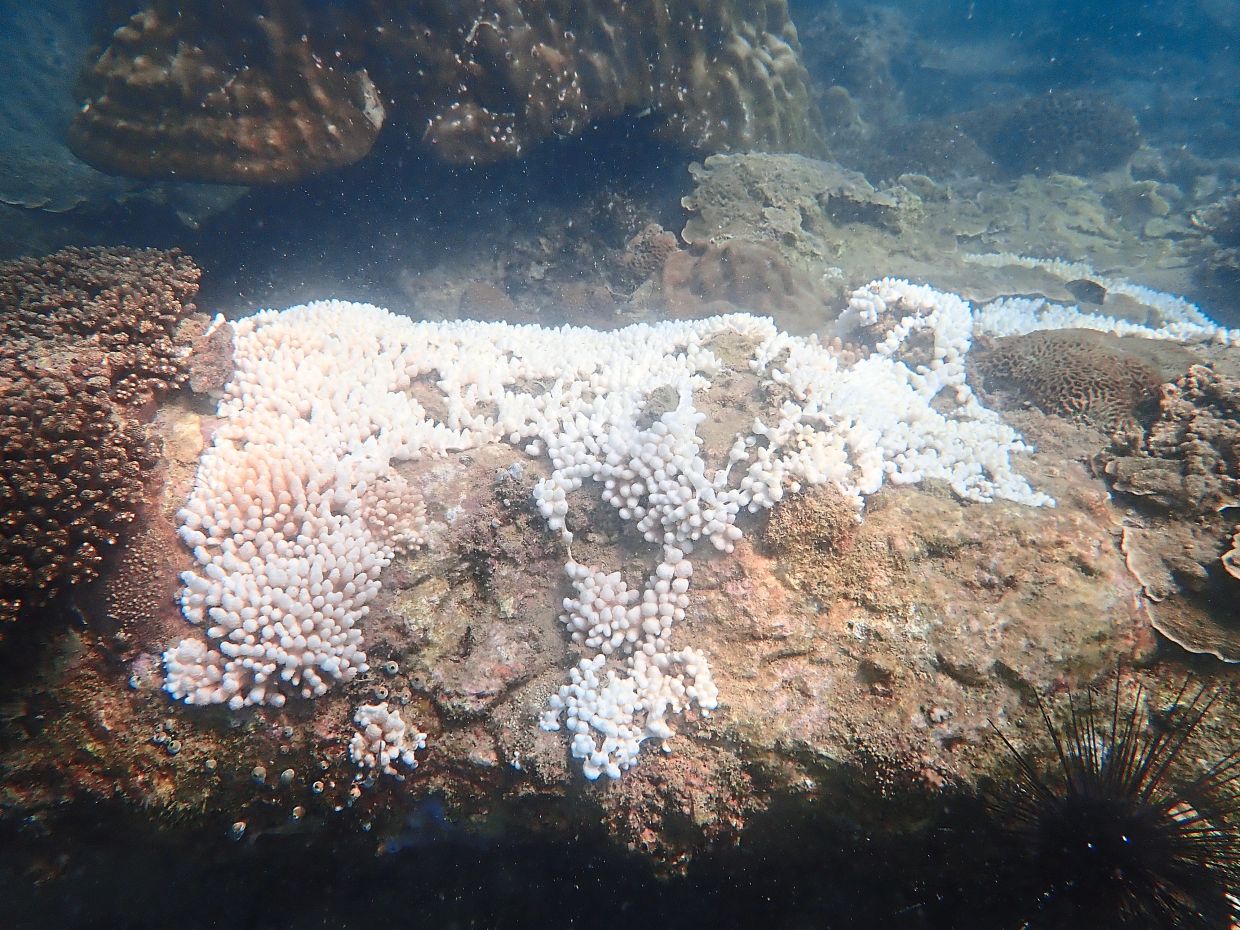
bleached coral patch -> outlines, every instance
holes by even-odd
[[[631,586],[607,568],[567,564],[576,597],[566,598],[564,619],[583,655],[541,719],[546,728],[567,724],[587,776],[617,775],[635,762],[643,740],[671,738],[669,718],[691,707],[710,712],[719,698],[705,653],[673,641],[691,603],[692,553],[700,542],[729,553],[743,533],[736,520],[809,485],[832,484],[858,502],[884,484],[943,479],[964,499],[1052,503],[1017,472],[1013,458],[1029,447],[969,390],[963,369],[974,327],[969,304],[952,295],[886,278],[856,291],[837,327],[849,350],[780,332],[771,321],[745,314],[632,326],[614,332],[473,322],[417,322],[372,306],[332,301],[259,314],[234,324],[235,371],[219,407],[220,421],[181,516],[181,535],[198,565],[185,574],[181,602],[186,617],[204,630],[165,652],[168,692],[191,703],[281,704],[291,696],[313,697],[368,670],[361,625],[395,551],[422,538],[423,503],[395,469],[400,462],[506,442],[549,461],[551,469],[534,487],[535,502],[551,529],[571,544],[571,496],[592,489],[654,549],[651,578]],[[712,468],[699,429],[708,414],[702,403],[716,378],[737,368],[780,400],[715,450]]]

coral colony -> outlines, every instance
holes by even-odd
[[[286,183],[360,160],[368,154],[391,110],[397,121],[426,130],[413,134],[423,148],[452,163],[483,163],[521,156],[540,140],[577,135],[594,123],[643,110],[657,114],[658,132],[675,144],[701,151],[769,149],[821,153],[820,121],[785,0],[638,0],[564,3],[512,0],[484,4],[437,0],[419,2],[223,4],[209,0],[152,0],[119,27],[82,73],[80,107],[70,131],[70,144],[85,161],[120,174],[243,184]]]
[[[976,323],[974,310],[958,296],[885,278],[857,290],[839,319],[832,345],[779,332],[771,321],[744,314],[631,326],[615,332],[471,322],[416,322],[369,305],[328,301],[255,315],[235,323],[235,371],[218,409],[221,421],[181,516],[180,536],[193,551],[198,567],[185,573],[181,601],[186,618],[204,630],[165,652],[166,690],[191,704],[282,705],[289,696],[313,697],[368,670],[361,624],[397,549],[420,541],[426,515],[420,498],[393,470],[397,463],[503,442],[550,461],[551,471],[534,489],[536,507],[570,548],[566,572],[573,591],[560,617],[583,655],[540,718],[543,729],[567,728],[586,777],[616,777],[636,763],[642,741],[672,736],[669,718],[694,706],[706,714],[719,703],[707,655],[672,640],[689,607],[694,551],[702,543],[729,553],[741,535],[737,515],[770,507],[788,491],[830,483],[859,503],[883,485],[942,479],[962,498],[982,502],[1000,498],[1036,506],[1054,503],[1015,472],[1011,456],[1029,449],[1015,432],[981,404],[965,380],[965,363]],[[569,495],[592,488],[651,546],[659,561],[644,585],[630,587],[617,572],[572,560]],[[694,405],[725,367],[721,354],[785,398],[773,415],[737,435],[719,468],[707,468],[697,429],[707,415]],[[352,755],[357,764],[391,772],[395,761],[410,765],[424,738],[381,704],[359,709]],[[1037,315],[1008,304],[982,313],[990,328],[1009,331],[1041,328]],[[414,384],[440,391],[442,416],[432,416],[413,395]],[[673,403],[651,404],[654,392]]]

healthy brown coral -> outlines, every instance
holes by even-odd
[[[25,259],[0,266],[0,621],[11,621],[28,610],[47,604],[61,591],[97,577],[105,553],[135,516],[157,457],[143,426],[143,409],[156,393],[183,382],[187,370],[177,326],[192,309],[199,271],[188,259],[177,253],[117,248],[84,250],[68,249],[42,259]]]
[[[1133,421],[1140,404],[1153,398],[1161,378],[1149,364],[1118,347],[1110,336],[1085,330],[1042,331],[996,339],[987,350],[977,353],[975,364],[989,391],[1010,385],[1045,412],[1081,420],[1102,428],[1113,429]]]
[[[1124,164],[1141,144],[1140,127],[1131,112],[1115,101],[1097,94],[1061,91],[1021,100],[1008,108],[1000,107],[975,114],[968,121],[979,125],[974,134],[1002,168],[1013,174],[1049,174],[1057,172],[1085,175],[1106,171]]]
[[[356,161],[369,151],[383,120],[384,110],[366,74],[320,57],[310,43],[307,19],[288,3],[233,7],[227,4],[170,4],[157,2],[114,32],[110,44],[83,76],[85,103],[71,127],[70,143],[75,153],[104,170],[143,177],[168,177],[249,184],[292,179]]]
[[[155,0],[115,33],[109,46],[84,70],[84,104],[70,136],[75,152],[96,165],[124,174],[244,183],[288,182],[356,161],[368,152],[390,108],[394,122],[448,162],[479,163],[519,156],[540,140],[577,135],[592,123],[645,110],[658,133],[695,150],[771,148],[813,151],[820,149],[818,122],[785,0],[642,0],[638,2],[545,3],[538,0],[476,0],[399,4],[384,0],[339,5],[276,0],[242,5]]]
[[[785,327],[796,323],[814,325],[825,315],[826,296],[808,274],[789,265],[778,252],[761,245],[740,240],[730,240],[720,245],[710,244],[694,250],[679,250],[668,253],[661,275],[662,294],[669,314],[677,318],[694,318],[743,310],[777,317]]]

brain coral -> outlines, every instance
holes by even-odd
[[[978,354],[975,360],[976,369],[984,378],[988,389],[1015,387],[1026,398],[1046,412],[1081,420],[1103,428],[1115,428],[1133,420],[1140,404],[1153,398],[1161,379],[1158,373],[1144,361],[1118,348],[1113,337],[1087,330],[1067,329],[1039,331],[996,339],[989,350]]]
[[[105,551],[133,519],[156,458],[143,427],[142,407],[156,392],[182,382],[187,368],[177,329],[197,290],[198,268],[178,253],[116,248],[63,251],[42,259],[25,259],[0,266],[0,625],[49,602],[58,592],[96,577]]]
[[[818,119],[785,0],[688,0],[552,3],[535,0],[433,0],[412,5],[376,0],[345,4],[286,0],[240,5],[156,0],[114,32],[110,43],[83,73],[83,106],[71,129],[71,144],[81,158],[121,174],[254,184],[291,181],[361,159],[388,117],[446,161],[478,164],[520,155],[541,139],[576,135],[600,120],[649,109],[659,133],[694,150],[773,148],[818,151]]]

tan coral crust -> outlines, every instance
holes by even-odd
[[[1226,572],[1232,577],[1240,581],[1240,526],[1237,526],[1236,531],[1231,540],[1231,548],[1221,556],[1221,561]]]
[[[691,250],[677,250],[668,255],[663,266],[660,283],[668,315],[679,320],[742,311],[775,316],[787,327],[797,322],[812,329],[827,313],[827,295],[810,275],[786,262],[779,253],[765,246],[740,240],[730,240],[720,245],[711,244]]]
[[[1161,387],[1159,417],[1134,448],[1103,456],[1105,471],[1118,491],[1159,507],[1149,527],[1127,527],[1123,547],[1129,568],[1157,606],[1150,611],[1154,628],[1190,652],[1211,654],[1226,662],[1240,662],[1240,641],[1235,622],[1235,596],[1230,590],[1240,572],[1237,566],[1238,537],[1230,514],[1240,494],[1240,382],[1204,365],[1192,365],[1182,377]]]

